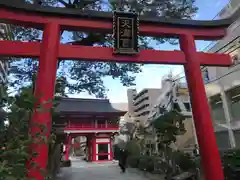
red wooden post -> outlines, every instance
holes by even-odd
[[[71,146],[72,138],[70,134],[67,136],[67,138],[65,148],[66,148],[65,151],[65,160],[69,160],[70,144]]]
[[[113,151],[112,140],[111,135],[109,139],[110,141],[109,145],[110,147],[110,160],[113,160]]]
[[[196,55],[196,50],[194,38],[192,35],[183,35],[180,39],[180,45],[185,54],[187,62],[185,66],[185,71],[188,84],[189,91],[191,99],[193,114],[196,131],[198,141],[200,149],[201,161],[203,169],[204,167],[204,172],[205,180],[224,180],[224,177],[220,157],[213,128],[212,123],[210,111],[205,91],[204,82],[203,84],[202,74],[200,70],[200,61]]]
[[[97,156],[96,147],[96,139],[95,135],[92,139],[92,161],[96,161],[96,154]]]
[[[39,102],[44,108],[49,109],[52,107],[52,103],[45,103],[53,98],[54,93],[56,74],[57,66],[58,58],[57,60],[58,54],[58,50],[60,38],[60,28],[58,24],[48,23],[50,24],[46,24],[44,28],[43,39],[41,46],[41,53],[39,61],[39,66],[36,83],[35,90],[35,96],[39,98]],[[48,159],[48,143],[32,143],[31,149],[38,154],[37,157],[32,158],[28,164],[28,168],[29,172],[28,176],[37,180],[44,180],[44,175],[40,172],[46,170]],[[36,136],[36,134],[40,132],[42,136],[43,135],[39,126],[40,125],[45,126],[44,136],[49,137],[51,129],[51,113],[47,110],[39,111],[35,110],[32,116],[30,127],[30,132],[32,137]],[[34,164],[38,167],[34,167],[33,165]]]

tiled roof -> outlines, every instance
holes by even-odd
[[[91,113],[89,112],[98,113],[120,113],[122,112],[124,114],[127,112],[125,111],[116,107],[113,107],[109,100],[105,99],[92,99],[74,98],[63,98],[59,101],[59,105],[56,107],[55,111],[58,112],[77,113]]]

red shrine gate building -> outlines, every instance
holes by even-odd
[[[113,135],[119,132],[119,123],[120,117],[124,115],[127,111],[117,109],[113,107],[109,100],[103,99],[88,99],[68,98],[64,98],[60,100],[59,104],[55,110],[58,115],[57,124],[62,125],[64,124],[63,128],[58,128],[58,133],[64,133],[66,138],[65,145],[65,159],[69,159],[70,146],[74,146],[72,139],[81,136],[85,136],[87,140],[86,141],[86,153],[88,161],[109,161],[113,160],[112,139]]]

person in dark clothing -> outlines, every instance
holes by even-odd
[[[128,152],[126,150],[122,149],[120,151],[119,165],[123,173],[125,173],[127,160],[128,154]]]
[[[199,154],[199,149],[197,143],[196,145],[195,143],[193,152],[194,156],[198,156]]]

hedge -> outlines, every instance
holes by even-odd
[[[194,161],[190,154],[179,151],[175,151],[174,153],[173,151],[173,158],[175,162],[180,168],[183,171],[187,171],[189,170],[197,167],[197,164],[195,160]]]
[[[129,166],[133,168],[137,168],[144,171],[153,172],[160,172],[158,173],[166,172],[166,171],[169,167],[167,163],[163,161],[161,157],[149,156],[130,156],[127,161],[128,165]],[[173,153],[173,157],[175,161],[175,165],[176,163],[183,171],[187,171],[196,167],[196,163],[195,162],[190,155],[186,154],[183,153],[179,151],[180,152],[175,152]]]
[[[138,168],[140,157],[138,156],[130,156],[129,158],[128,156],[127,162],[128,166],[132,167],[133,168]]]
[[[141,169],[140,170],[151,172],[156,171],[156,169],[160,169],[159,173],[166,172],[167,166],[166,162],[162,161],[160,157],[146,156],[140,156],[137,155],[133,156],[129,156],[127,162],[129,167]],[[240,149],[235,149],[233,150],[229,150],[221,153],[222,164],[223,166],[225,176],[225,180],[240,180]],[[200,168],[200,165],[197,159],[193,159],[190,155],[179,151],[175,151],[177,152],[173,152],[173,158],[175,162],[180,168],[183,171],[188,171],[198,167]]]
[[[149,156],[143,156],[139,158],[139,162],[138,167],[140,170],[148,171],[149,172],[153,172],[154,170],[154,158]]]
[[[228,180],[240,180],[240,149],[232,149],[234,150],[229,150],[222,153],[222,162],[224,169],[225,179]]]
[[[153,172],[154,170],[154,159],[156,158],[149,156],[130,156],[127,161],[128,165],[129,166],[133,168],[137,168],[144,171]]]

